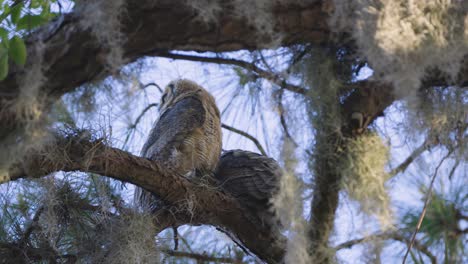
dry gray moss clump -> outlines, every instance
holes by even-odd
[[[349,197],[359,202],[361,210],[366,214],[375,216],[379,221],[383,228],[387,228],[391,226],[392,220],[392,214],[390,208],[390,199],[384,184],[391,176],[384,170],[389,158],[389,147],[385,145],[380,136],[375,133],[368,133],[358,138],[349,141],[347,151],[343,154],[342,161],[337,169],[343,176],[342,184]]]
[[[99,42],[107,46],[108,50],[105,59],[108,69],[113,73],[118,72],[124,63],[122,47],[125,41],[124,35],[121,31],[121,17],[125,15],[126,8],[125,1],[121,0],[100,0],[98,1],[88,2],[82,5],[77,5],[76,9],[83,16],[79,24],[85,29],[90,29],[93,33]]]
[[[465,135],[468,121],[468,91],[454,87],[442,87],[424,91],[419,93],[419,101],[415,106],[406,105],[407,108],[414,111],[408,111],[405,126],[405,132],[417,138],[422,134],[426,134],[431,143],[436,143],[451,149],[455,149],[454,156],[461,160],[468,160],[468,139]],[[406,103],[411,104],[411,102]]]
[[[417,90],[427,70],[437,68],[448,75],[455,78],[459,71],[460,63],[463,58],[460,54],[466,54],[468,50],[468,18],[466,14],[468,7],[465,1],[437,0],[416,1],[396,0],[368,0],[358,1],[334,0],[335,12],[331,20],[331,26],[338,31],[344,30],[351,32],[358,45],[360,51],[368,60],[379,77],[394,84],[402,95],[413,95]]]
[[[289,140],[285,140],[283,143],[281,156],[283,161],[284,172],[279,183],[279,191],[272,199],[272,203],[282,225],[287,234],[288,238],[286,253],[284,259],[286,263],[297,263],[299,264],[312,263],[308,252],[309,248],[309,241],[307,235],[308,226],[303,216],[303,199],[302,201],[303,188],[301,180],[295,175],[295,170],[297,165],[297,161],[295,157],[295,148]]]

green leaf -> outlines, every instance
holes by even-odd
[[[10,11],[11,11],[8,5],[4,6],[0,6],[0,12],[1,10],[0,17],[0,22],[3,22],[4,19],[10,15]]]
[[[26,56],[27,52],[25,43],[24,43],[23,39],[18,36],[14,36],[10,41],[9,54],[12,60],[17,64],[23,66],[26,62]]]
[[[30,4],[30,8],[38,8],[42,5],[41,4],[39,1],[35,0],[31,0]]]
[[[11,11],[10,15],[11,17],[11,21],[15,24],[17,24],[19,19],[21,15],[21,11],[23,7],[23,3],[20,3],[12,8]]]
[[[8,73],[8,50],[2,46],[0,46],[0,81],[5,79]]]
[[[2,41],[7,41],[8,39],[8,32],[9,34],[8,30],[4,29],[6,28],[0,27],[0,37]]]
[[[26,29],[32,29],[37,27],[47,22],[48,20],[49,19],[45,17],[40,15],[26,15],[19,19],[19,20],[17,24],[17,28],[21,30]]]

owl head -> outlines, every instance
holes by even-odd
[[[179,79],[171,82],[166,86],[163,94],[161,98],[159,109],[160,113],[164,112],[165,110],[169,108],[177,102],[182,99],[186,97],[195,95],[200,93],[207,92],[203,88],[194,82],[186,79]]]

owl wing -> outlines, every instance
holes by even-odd
[[[182,144],[184,139],[195,129],[201,127],[204,122],[205,116],[205,112],[201,101],[192,97],[187,97],[177,102],[170,108],[163,113],[152,129],[148,138],[141,151],[141,156],[154,160],[158,157],[164,162],[168,160],[174,148],[178,148]],[[156,195],[141,188],[137,187],[134,194],[134,198],[138,205],[148,209],[153,212],[164,205],[164,202]]]
[[[156,159],[156,155],[163,158],[169,158],[172,152],[182,144],[184,140],[194,129],[202,127],[206,114],[202,103],[199,99],[192,97],[187,97],[177,102],[170,108],[165,111],[160,117],[151,131],[149,136],[141,151],[141,155],[150,159]]]
[[[217,170],[215,176],[221,185],[221,187],[235,197],[245,206],[254,210],[265,210],[269,208],[269,199],[277,192],[280,178],[282,174],[281,168],[275,160],[259,154],[247,151],[239,150],[233,150],[225,153],[222,156]]]

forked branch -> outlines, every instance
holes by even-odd
[[[16,180],[22,178],[40,178],[57,171],[77,171],[90,172],[131,183],[157,194],[166,201],[179,209],[177,216],[177,224],[211,225],[222,229],[234,235],[243,245],[260,258],[271,263],[280,262],[284,254],[284,243],[283,238],[277,237],[266,227],[261,226],[251,221],[248,214],[235,199],[216,188],[199,185],[183,177],[170,172],[157,163],[116,148],[106,146],[104,139],[93,139],[86,133],[73,133],[75,134],[58,135],[39,150],[31,150],[21,161],[10,168],[8,174],[10,180]]]

